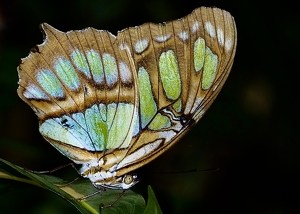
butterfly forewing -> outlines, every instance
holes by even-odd
[[[200,119],[214,100],[221,89],[230,71],[233,61],[236,45],[236,31],[233,17],[228,13],[222,10],[214,8],[199,8],[188,16],[178,20],[159,25],[150,23],[145,24],[137,28],[130,28],[125,30],[118,34],[117,41],[123,46],[128,47],[133,55],[138,76],[145,70],[147,72],[151,87],[147,96],[153,98],[153,100],[143,100],[142,96],[140,99],[140,106],[141,126],[142,130],[134,143],[132,143],[127,155],[127,160],[131,156],[137,156],[142,148],[147,144],[149,153],[145,152],[142,156],[132,161],[127,161],[125,165],[137,168],[155,158],[180,138],[184,132]],[[152,109],[148,106],[153,106],[153,112],[149,119],[145,116]],[[143,116],[146,121],[147,126],[143,125]],[[146,86],[142,85],[138,85],[139,90]],[[148,107],[143,112],[143,105]],[[157,115],[162,115],[158,119]]]
[[[193,125],[201,118],[216,97],[223,85],[231,69],[236,47],[236,30],[233,17],[227,12],[216,8],[201,7],[195,10],[189,15],[181,19],[161,24],[146,23],[138,27],[128,28],[118,33],[117,37],[106,31],[101,31],[91,28],[79,31],[61,32],[46,24],[41,25],[45,35],[45,42],[34,49],[28,57],[24,58],[18,68],[20,80],[18,94],[35,112],[39,118],[41,135],[62,153],[75,162],[82,164],[81,174],[91,180],[94,185],[115,188],[128,188],[134,184],[122,185],[119,179],[127,173],[151,161],[172,145]]]

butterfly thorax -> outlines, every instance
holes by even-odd
[[[118,175],[118,172],[114,170],[117,168],[117,163],[110,165],[103,164],[102,160],[100,159],[99,161],[95,161],[88,163],[83,164],[80,170],[81,175],[84,177],[89,179],[96,188],[103,187],[101,188],[120,189],[127,189],[131,187],[136,184],[139,180],[136,174],[130,173],[123,175]]]

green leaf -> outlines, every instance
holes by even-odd
[[[162,214],[162,212],[159,205],[154,193],[151,187],[152,186],[148,186],[148,200],[146,208],[143,213],[144,214]]]
[[[130,190],[124,192],[121,190],[113,190],[107,189],[98,194],[86,198],[82,200],[75,200],[85,196],[90,195],[98,191],[91,183],[88,179],[82,179],[66,186],[62,186],[66,183],[63,179],[50,175],[34,173],[0,158],[0,178],[13,180],[33,185],[50,190],[63,198],[73,205],[77,209],[84,214],[92,213],[96,214],[100,213],[103,214],[107,213],[114,214],[120,213],[141,214],[145,209],[145,202],[142,196]],[[107,207],[101,209],[101,206]]]

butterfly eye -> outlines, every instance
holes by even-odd
[[[122,187],[123,189],[127,189],[131,187],[137,183],[138,182],[139,182],[138,176],[135,174],[130,173],[125,175],[124,174],[122,181]]]

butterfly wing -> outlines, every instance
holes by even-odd
[[[228,12],[215,8],[202,7],[195,10],[189,15],[181,19],[163,24],[157,24],[147,23],[139,27],[126,29],[118,34],[117,41],[122,47],[127,47],[133,56],[138,78],[140,124],[140,130],[138,136],[134,137],[126,156],[118,165],[120,174],[124,174],[149,162],[161,154],[181,138],[185,132],[198,122],[217,96],[229,74],[232,66],[236,48],[236,29],[234,19]]]
[[[101,31],[91,28],[79,31],[60,32],[47,24],[42,24],[45,39],[44,43],[35,47],[27,57],[22,60],[18,68],[19,80],[18,94],[35,112],[39,119],[39,130],[45,139],[66,156],[76,163],[84,164],[81,171],[84,176],[89,177],[94,184],[108,182],[109,178],[119,177],[151,161],[180,139],[205,113],[221,89],[231,69],[236,48],[236,30],[233,17],[227,12],[216,8],[201,7],[182,19],[161,24],[147,23],[139,27],[129,28],[119,32],[117,37],[106,31]]]
[[[126,50],[122,50],[113,44],[116,37],[106,31],[100,31],[90,28],[80,31],[72,31],[65,33],[59,31],[47,24],[42,24],[42,29],[45,34],[45,42],[33,49],[28,57],[24,58],[18,68],[19,76],[19,83],[18,94],[36,113],[39,119],[40,126],[39,130],[44,137],[48,141],[62,153],[77,163],[83,163],[100,158],[107,149],[126,147],[130,143],[135,116],[137,112],[137,91],[134,78],[135,70]]]

